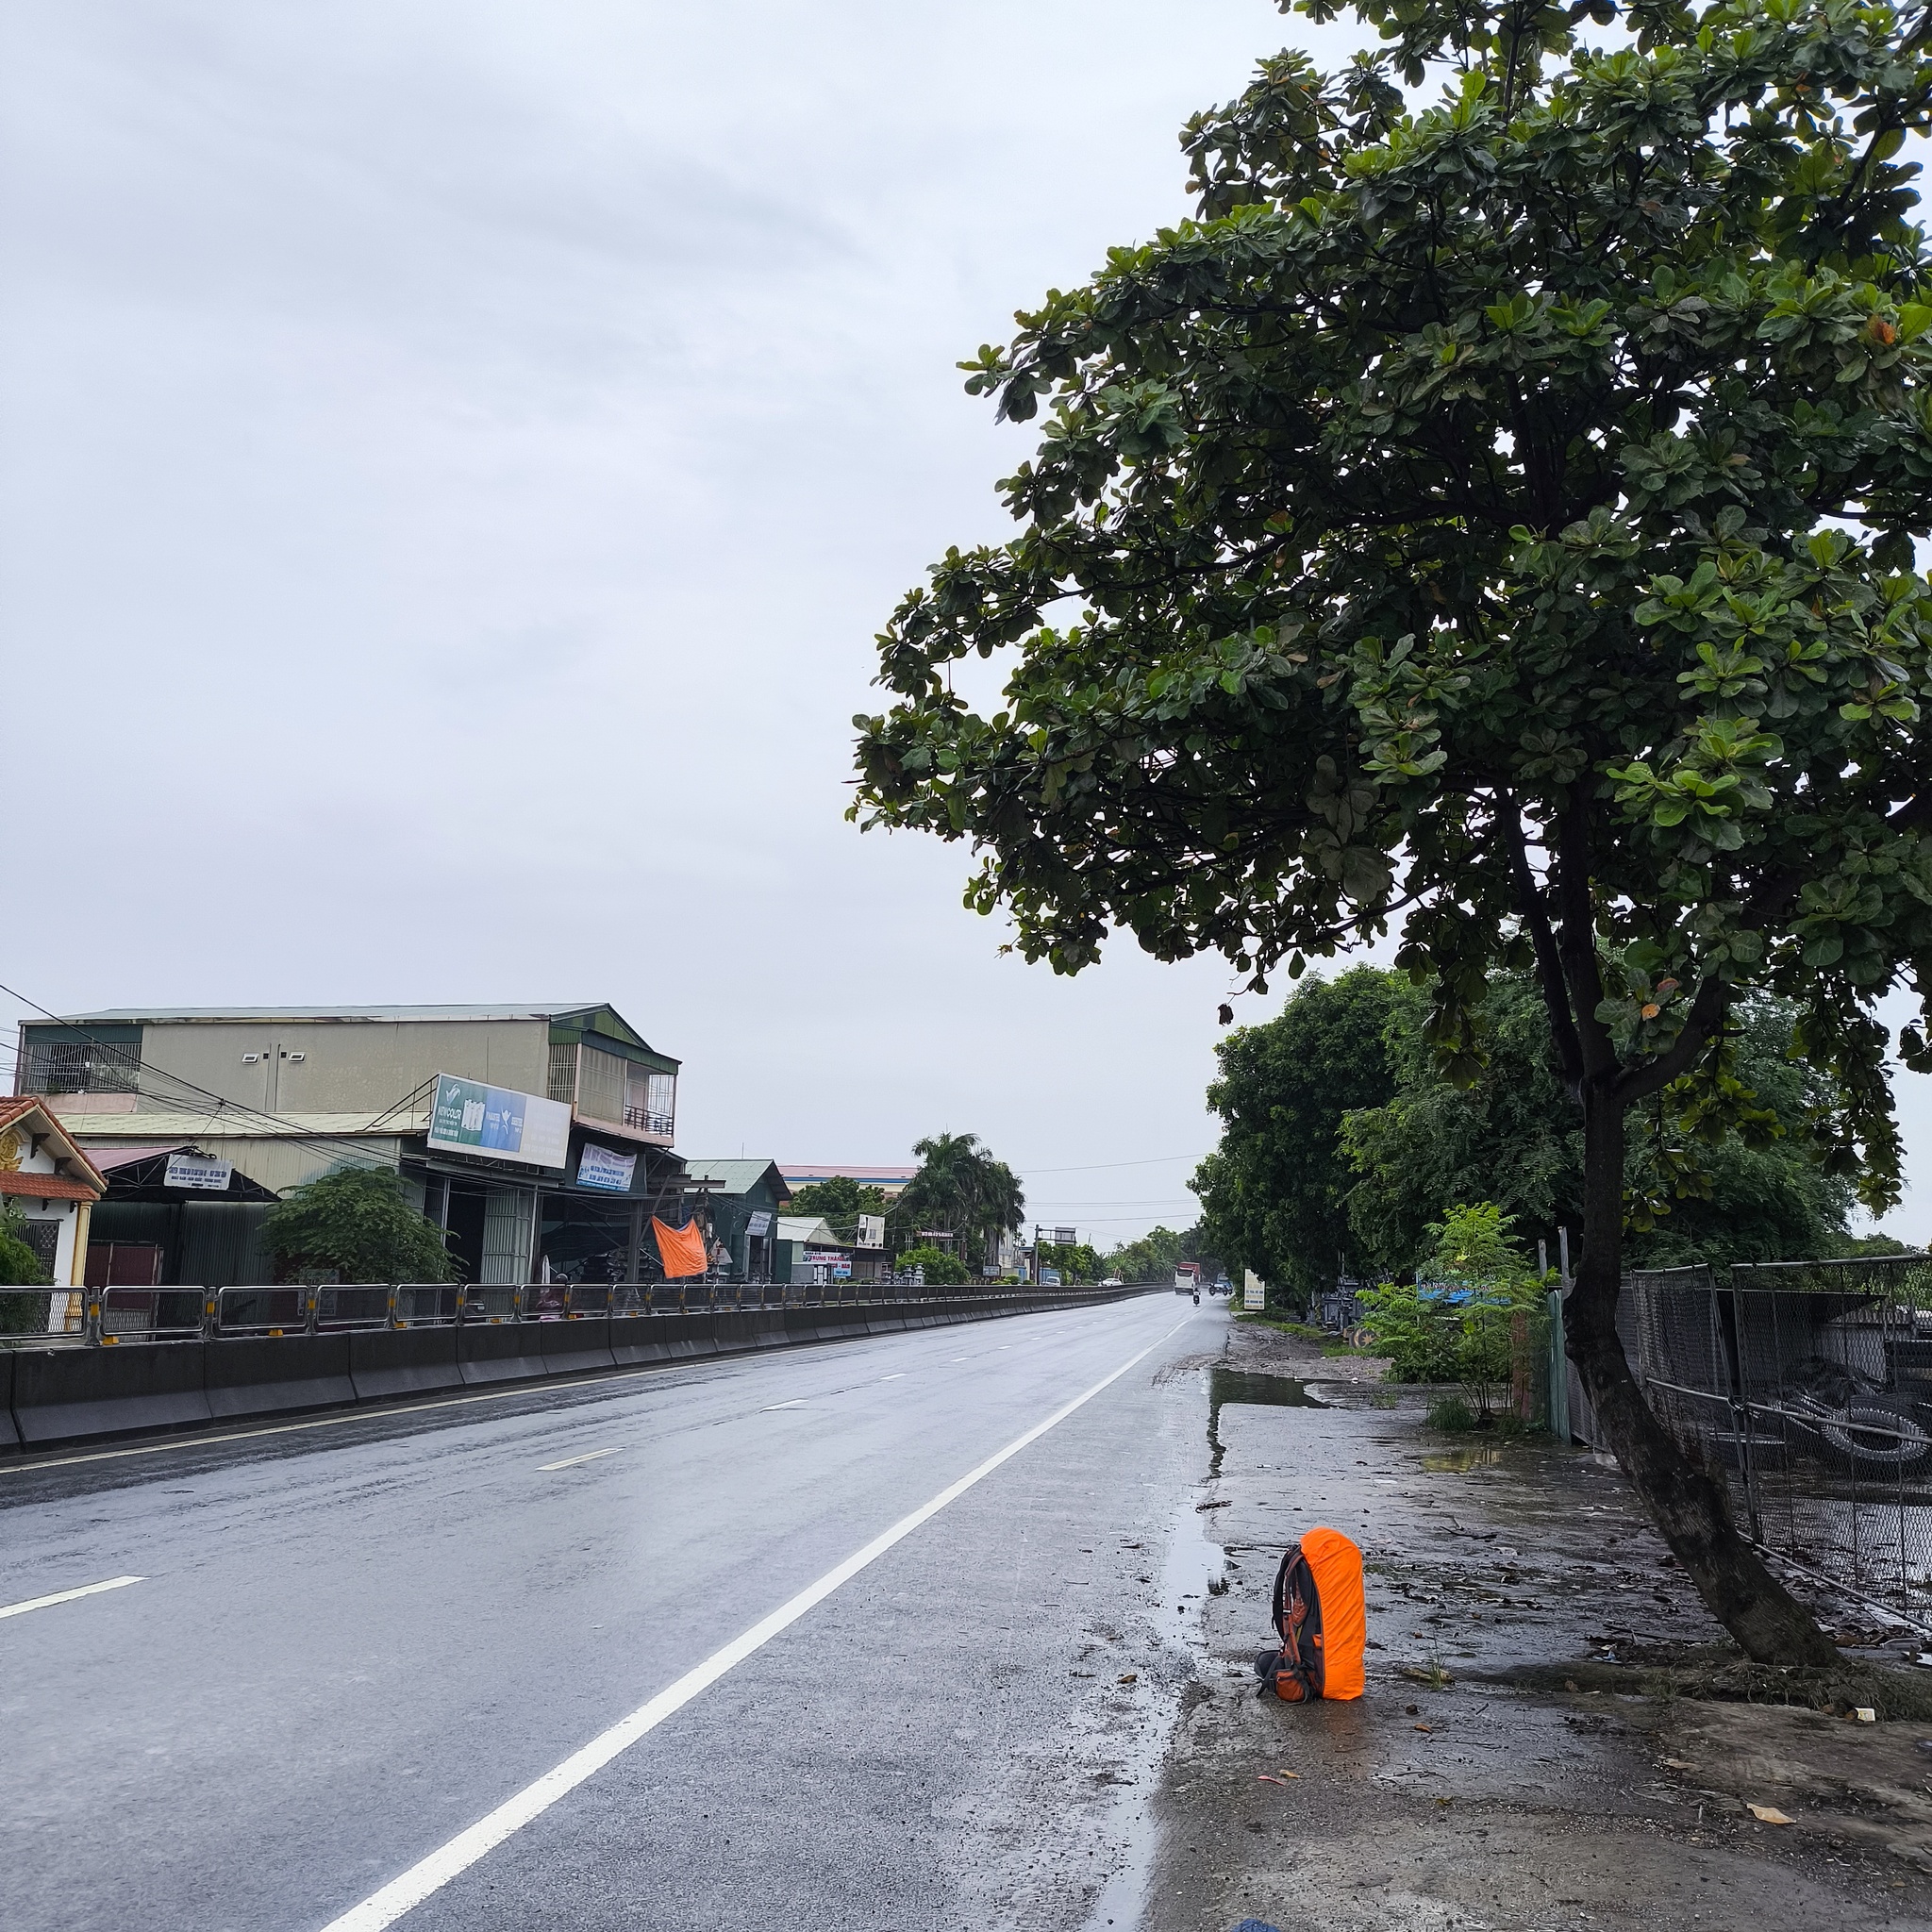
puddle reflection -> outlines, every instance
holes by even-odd
[[[1426,1455],[1422,1459],[1422,1468],[1436,1473],[1462,1473],[1473,1469],[1492,1467],[1501,1461],[1501,1446],[1493,1441],[1464,1445]]]
[[[1224,1404],[1323,1408],[1328,1406],[1311,1397],[1304,1381],[1290,1377],[1243,1371],[1217,1365],[1208,1371],[1209,1407],[1208,1436],[1211,1451],[1210,1474],[1219,1474],[1224,1449],[1219,1435],[1219,1416]]]

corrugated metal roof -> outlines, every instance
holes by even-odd
[[[390,1141],[426,1129],[427,1114],[388,1114],[374,1125],[368,1113],[295,1113],[271,1118],[246,1111],[232,1111],[213,1105],[174,1112],[146,1111],[131,1114],[79,1112],[54,1115],[76,1142],[148,1142],[159,1138],[178,1137],[199,1142],[205,1139],[274,1141],[287,1138],[367,1139]]]
[[[888,1186],[902,1186],[908,1183],[920,1171],[920,1162],[914,1161],[895,1166],[860,1166],[826,1164],[782,1163],[781,1169],[788,1182],[794,1186],[835,1177],[855,1179],[862,1184]]]
[[[776,1220],[777,1239],[817,1246],[850,1249],[853,1243],[840,1240],[823,1217],[791,1217],[780,1215]]]
[[[779,1193],[790,1193],[783,1174],[774,1160],[756,1158],[701,1159],[686,1158],[686,1170],[692,1178],[716,1181],[724,1194],[747,1193],[769,1174],[776,1177]]]
[[[608,1002],[490,1006],[437,1005],[325,1008],[265,1007],[206,1008],[125,1008],[61,1016],[58,1022],[27,1022],[28,1026],[43,1024],[73,1025],[192,1022],[303,1022],[547,1021],[601,1010]]]

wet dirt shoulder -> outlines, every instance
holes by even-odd
[[[1810,1713],[1619,1693],[1555,1674],[1566,1661],[1650,1643],[1712,1647],[1724,1637],[1670,1561],[1612,1467],[1536,1440],[1475,1446],[1427,1431],[1420,1398],[1381,1386],[1377,1362],[1324,1357],[1308,1341],[1243,1324],[1230,1328],[1224,1370],[1291,1377],[1303,1388],[1293,1407],[1224,1400],[1214,1418],[1220,1470],[1202,1483],[1203,1521],[1226,1547],[1227,1592],[1206,1603],[1199,1679],[1188,1690],[1156,1807],[1161,1828],[1141,1924],[1146,1932],[1219,1932],[1243,1919],[1336,1928],[1561,1927],[1596,1925],[1904,1928],[1932,1925],[1932,1839],[1916,1807],[1932,1804],[1932,1755],[1917,1751],[1927,1726],[1863,1725]],[[1268,1594],[1282,1546],[1313,1522],[1327,1522],[1361,1542],[1369,1570],[1368,1694],[1359,1703],[1297,1707],[1257,1697],[1252,1657],[1269,1638]],[[1745,1786],[1794,1826],[1760,1822]],[[1852,1753],[1836,1773],[1827,1744]]]

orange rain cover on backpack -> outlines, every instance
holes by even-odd
[[[1317,1525],[1285,1554],[1275,1582],[1274,1610],[1282,1648],[1257,1660],[1258,1673],[1284,1701],[1353,1700],[1363,1695],[1365,1681],[1366,1614],[1361,1551],[1349,1538],[1330,1527]]]

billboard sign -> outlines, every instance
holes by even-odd
[[[1243,1304],[1245,1310],[1256,1311],[1264,1309],[1266,1301],[1266,1291],[1264,1282],[1251,1271],[1244,1271]]]
[[[566,1164],[571,1110],[568,1106],[465,1078],[438,1074],[426,1141],[427,1148],[560,1169]]]
[[[868,1249],[882,1249],[885,1245],[886,1218],[882,1215],[860,1214],[858,1218],[857,1247]]]
[[[227,1191],[233,1173],[233,1162],[190,1153],[176,1152],[169,1156],[165,1172],[164,1186],[215,1191]]]
[[[626,1192],[630,1191],[637,1159],[636,1153],[619,1154],[600,1144],[586,1141],[580,1151],[576,1179],[579,1186],[607,1191]]]
[[[1073,1227],[1055,1227],[1053,1234],[1054,1245],[1068,1246],[1077,1244],[1077,1229]]]

